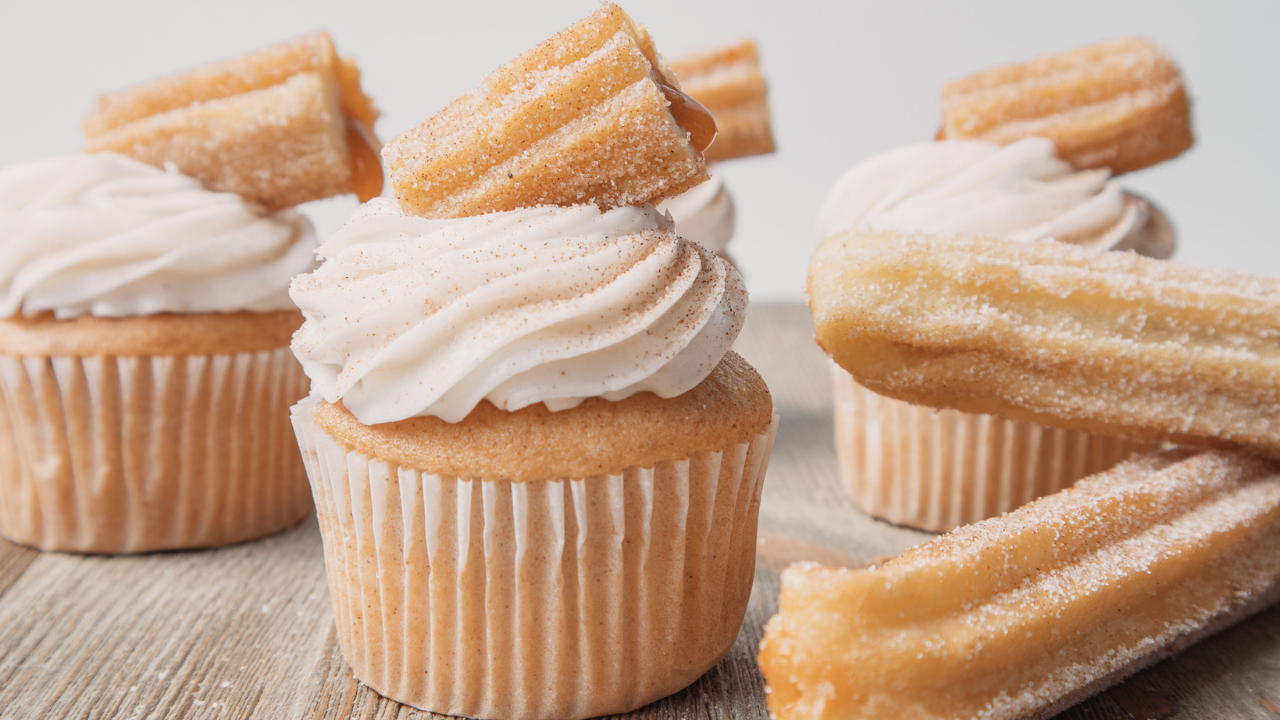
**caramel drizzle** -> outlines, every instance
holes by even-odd
[[[346,133],[351,171],[351,187],[362,203],[380,195],[383,189],[384,177],[377,142],[363,122],[353,117],[346,117]]]
[[[662,91],[665,98],[670,104],[669,109],[677,124],[689,133],[690,142],[699,152],[703,152],[712,144],[718,133],[718,128],[713,115],[704,105],[672,84],[655,65],[652,74],[656,83]]]

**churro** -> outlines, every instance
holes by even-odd
[[[1238,453],[1175,451],[1141,457],[1000,517],[958,529],[871,570],[851,570],[796,564],[783,573],[779,613],[768,622],[759,659],[770,691],[767,702],[776,718],[1043,718],[1092,695],[1145,667],[1269,605],[1280,593],[1280,475],[1273,464]]]
[[[714,143],[703,153],[708,161],[719,161],[774,152],[775,146],[772,134],[766,82],[761,72],[758,49],[754,40],[749,38],[731,45],[686,55],[667,61],[680,80],[682,89],[704,105],[714,115],[719,132]]]
[[[233,192],[273,209],[353,191],[364,201],[381,193],[382,173],[373,125],[379,115],[360,87],[360,72],[351,58],[340,58],[328,33],[320,32],[236,58],[157,80],[99,98],[96,110],[87,117],[82,128],[88,138],[86,152],[115,151],[159,167],[172,163],[181,173],[197,178],[209,189]]]
[[[659,57],[647,32],[615,5],[607,2],[601,9],[492,73],[471,93],[454,101],[433,117],[388,143],[383,151],[394,193],[405,212],[429,218],[461,217],[541,205],[597,204],[601,209],[655,202],[705,181],[708,176],[701,153],[715,139],[716,122],[702,105],[681,91],[678,82]]]
[[[1141,257],[1134,253],[1098,252],[1050,241],[1029,244],[974,235],[937,236],[888,233],[836,235],[820,244],[810,265],[809,295],[820,345],[859,382],[878,393],[919,404],[994,415],[1089,432],[1212,446],[1247,446],[1280,457],[1280,350],[1280,280]]]
[[[1180,155],[1193,144],[1189,103],[1178,67],[1162,49],[1144,38],[1123,38],[1029,61],[991,69],[942,87],[943,123],[938,139],[982,139],[1005,145],[1027,136],[1044,136],[1056,141],[1060,156],[1079,168],[1109,168],[1116,174],[1140,169]]]

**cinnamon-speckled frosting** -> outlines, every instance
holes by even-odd
[[[680,237],[691,240],[716,253],[723,253],[734,232],[735,224],[735,208],[731,197],[720,178],[713,174],[710,179],[681,194],[666,199],[657,205],[658,211],[670,213],[675,223],[675,231]]]
[[[341,402],[364,425],[421,416],[436,416],[450,422],[461,421],[483,398],[508,411],[541,402],[553,411],[574,407],[590,396],[616,401],[645,390],[669,398],[692,389],[719,363],[741,328],[748,296],[737,272],[710,252],[676,236],[667,217],[650,206],[622,207],[602,213],[596,206],[542,207],[438,221],[404,214],[392,200],[375,199],[362,206],[318,251],[324,262],[316,272],[296,278],[290,293],[307,318],[292,344],[317,392],[330,402]]]
[[[912,144],[868,159],[839,177],[819,211],[818,228],[821,239],[846,230],[873,232],[888,230],[915,231],[936,234],[977,233],[1025,241],[1049,238],[1104,250],[1130,249],[1154,257],[1169,257],[1175,245],[1172,227],[1153,205],[1122,190],[1106,169],[1078,171],[1057,156],[1055,144],[1047,138],[1031,137],[1003,146],[983,141],[941,141]]]
[[[0,169],[0,316],[33,315],[52,310],[56,317],[149,315],[164,312],[189,313],[292,310],[287,291],[292,276],[314,268],[315,235],[310,221],[290,209],[273,213],[234,194],[206,190],[193,178],[162,170],[118,154],[98,153],[41,160]]]

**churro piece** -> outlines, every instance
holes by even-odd
[[[1005,145],[1027,136],[1044,136],[1056,141],[1060,156],[1079,168],[1109,168],[1116,174],[1140,169],[1180,155],[1193,144],[1189,103],[1178,66],[1161,48],[1145,38],[1123,38],[1021,63],[994,68],[942,87],[943,123],[938,139],[982,139]]]
[[[378,156],[379,143],[372,132],[378,113],[360,87],[360,72],[351,58],[340,58],[328,33],[320,32],[237,58],[153,81],[99,98],[96,110],[87,117],[82,128],[88,138],[87,152],[114,151],[160,167],[170,163],[214,190],[234,192],[273,209],[353,191],[364,201],[381,193],[383,177]]]
[[[547,204],[560,205],[595,203],[603,209],[658,201],[705,181],[708,176],[701,153],[715,137],[716,125],[708,110],[680,90],[678,81],[660,59],[647,32],[615,5],[606,2],[601,9],[490,74],[474,92],[459,98],[427,121],[389,142],[382,151],[395,195],[405,212],[432,218],[461,217]]]
[[[775,147],[772,131],[766,84],[761,71],[757,44],[749,38],[734,44],[669,60],[669,65],[680,80],[682,89],[701,103],[714,115],[719,132],[714,142],[703,154],[708,161],[719,161],[773,152]]]
[[[993,415],[1089,432],[1212,446],[1244,445],[1280,458],[1280,281],[1232,271],[1195,267],[1123,252],[1099,252],[1052,241],[1028,243],[971,235],[937,236],[890,233],[836,235],[821,243],[811,262],[808,291],[819,344],[860,383],[878,393],[914,403]]]
[[[1238,453],[1177,451],[1140,457],[1005,515],[958,529],[873,569],[855,570],[796,564],[783,573],[778,614],[768,621],[759,662],[769,687],[768,705],[777,718],[981,718],[988,720],[1047,717],[1266,607],[1280,596],[1280,470],[1270,463]]]

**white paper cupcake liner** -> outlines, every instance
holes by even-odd
[[[301,520],[311,508],[309,487],[288,419],[289,406],[308,392],[309,382],[288,347],[268,351],[221,355],[138,356],[0,356],[0,534],[16,542],[41,549],[97,553],[121,553],[225,545],[277,532]]]
[[[627,468],[620,475],[533,482],[471,480],[430,474],[351,451],[319,429],[313,421],[314,398],[295,405],[293,420],[316,500],[340,645],[358,678],[386,697],[434,712],[480,718],[575,719],[629,711],[684,688],[727,654],[743,621],[753,579],[760,492],[778,420],[750,442],[649,468]]]
[[[841,481],[857,507],[870,514],[897,524],[941,532],[998,515],[1073,484],[1078,479],[1112,467],[1133,454],[1153,449],[1154,443],[1086,433],[983,415],[919,406],[881,396],[859,385],[848,372],[831,362],[834,387],[836,454]]]

